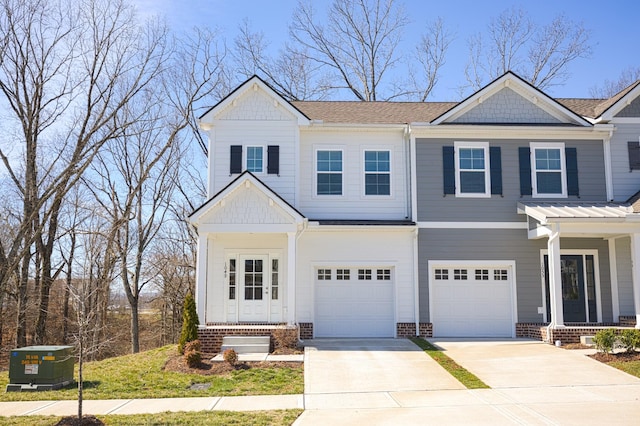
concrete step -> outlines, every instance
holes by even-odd
[[[270,336],[224,336],[222,343],[224,345],[241,344],[270,344]]]
[[[228,349],[232,349],[239,354],[258,353],[262,353],[266,354],[269,353],[270,345],[270,336],[224,336],[221,348],[221,353]]]

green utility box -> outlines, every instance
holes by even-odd
[[[74,368],[73,346],[29,346],[12,350],[10,354],[9,371],[9,383],[6,388],[6,392],[17,391],[30,391],[53,390],[61,388],[73,382]]]

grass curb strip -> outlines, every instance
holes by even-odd
[[[448,372],[459,381],[468,389],[489,389],[490,387],[483,382],[477,377],[459,365],[445,354],[439,349],[424,339],[415,337],[410,339],[411,341],[422,349],[432,358]]]

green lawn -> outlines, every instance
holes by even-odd
[[[215,425],[254,425],[258,426],[279,425],[291,425],[303,410],[275,410],[273,411],[239,412],[222,411],[216,412],[189,412],[131,415],[116,415],[96,416],[108,425],[181,425],[186,426]],[[46,426],[55,425],[61,417],[47,416],[24,416],[22,417],[0,417],[0,425],[23,426]]]
[[[610,365],[627,373],[640,378],[640,361],[627,361],[625,362],[611,362],[607,364]]]
[[[85,364],[84,376],[85,382],[84,399],[112,399],[223,396],[295,394],[303,393],[303,369],[276,368],[237,370],[223,376],[206,376],[195,374],[187,374],[163,371],[163,367],[168,358],[176,352],[176,345],[172,345],[144,352]],[[60,400],[77,398],[77,390],[75,386],[68,389],[46,392],[0,392],[0,401],[43,400]],[[205,390],[189,390],[193,383],[211,383],[210,389]],[[8,382],[8,371],[0,373],[0,389],[4,390]]]
[[[422,349],[447,371],[465,386],[469,389],[485,389],[490,387],[477,377],[459,365],[436,347],[427,341],[421,338],[412,338],[411,340]]]

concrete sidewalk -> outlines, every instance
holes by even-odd
[[[89,400],[83,401],[83,413],[88,415],[125,414],[132,414],[189,411],[248,411],[269,410],[304,409],[304,400],[303,395],[266,395],[262,396],[211,397],[189,398],[137,399]],[[45,415],[68,416],[77,414],[77,401],[70,400],[62,401],[34,401],[0,402],[0,415],[6,416]]]

